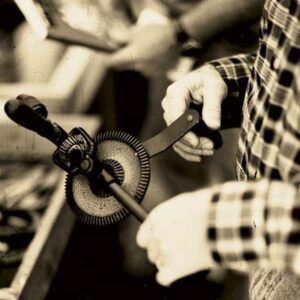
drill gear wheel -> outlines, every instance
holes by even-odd
[[[142,200],[146,192],[150,178],[150,168],[149,157],[144,147],[136,138],[129,134],[123,132],[113,131],[100,134],[94,139],[96,157],[105,169],[113,176],[123,189],[139,202]],[[78,219],[86,223],[94,225],[108,225],[119,221],[125,218],[129,213],[127,209],[120,204],[101,181],[90,180],[86,175],[80,173],[78,174],[68,174],[66,181],[66,191],[67,199],[73,212],[77,215]]]

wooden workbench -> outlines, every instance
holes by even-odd
[[[60,171],[60,180],[52,195],[48,205],[42,217],[37,230],[24,255],[21,263],[9,287],[0,289],[0,300],[28,299],[32,300],[39,299],[43,299],[47,293],[52,279],[56,272],[60,262],[62,255],[67,244],[75,222],[75,217],[69,208],[65,200],[64,181],[65,173]],[[16,125],[1,121],[0,128],[6,126],[6,132],[2,131],[1,135],[9,136],[11,140],[0,147],[0,159],[7,159],[10,152],[16,152],[16,149],[24,153],[15,153],[15,159],[26,158],[26,163],[30,158],[30,149],[34,149],[35,158],[49,161],[49,158],[54,149],[50,143],[44,140]],[[56,115],[50,117],[68,131],[77,125],[83,127],[91,136],[95,135],[101,124],[100,118],[94,116],[70,115]],[[20,148],[23,140],[32,147],[26,147]]]

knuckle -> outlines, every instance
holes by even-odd
[[[176,88],[176,83],[172,83],[174,84],[169,85],[166,91],[166,95],[169,97],[173,95]]]
[[[169,102],[167,97],[166,97],[162,100],[161,105],[161,106],[165,112],[166,108],[167,109]],[[165,119],[165,114],[164,117]]]
[[[216,77],[216,76],[218,73],[214,67],[210,65],[204,65],[202,68],[202,72],[205,73],[206,76],[211,78],[212,77]]]
[[[166,112],[163,113],[163,118],[165,121],[166,123],[168,119]],[[165,110],[164,106],[163,109]]]
[[[218,78],[217,78],[216,79],[214,82],[215,87],[219,90],[223,90],[224,88],[224,81],[222,79]]]
[[[216,80],[215,84],[216,90],[217,91],[221,94],[223,94],[227,93],[227,87],[224,81],[222,80],[224,79],[219,78],[221,79]]]
[[[216,106],[209,106],[205,108],[204,107],[205,113],[212,113],[214,114],[219,113],[221,112],[221,108]]]

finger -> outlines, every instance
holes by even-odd
[[[176,144],[177,147],[183,151],[189,154],[191,154],[199,156],[205,155],[203,156],[209,156],[213,155],[214,151],[211,149],[205,149],[193,148],[180,141],[179,140]]]
[[[200,137],[199,142],[199,148],[207,150],[212,150],[214,149],[214,145],[213,141],[206,137]]]
[[[177,99],[171,98],[165,98],[168,99],[164,102],[166,103],[164,112],[163,117],[165,121],[168,126],[171,124],[181,116],[186,110],[187,109],[187,105],[183,102],[181,101],[177,101]]]
[[[162,103],[162,107],[164,111],[164,118],[168,126],[172,123],[182,115],[186,110],[189,105],[190,101],[189,97],[189,93],[188,89],[184,86],[179,84],[174,84],[170,86],[169,86],[167,90],[166,97],[163,99]]]
[[[158,256],[159,257],[160,252],[159,241],[158,243],[157,239],[152,239],[149,243],[147,249],[148,249],[147,253],[149,261],[155,264],[156,264],[157,260]]]
[[[220,128],[221,120],[221,104],[226,93],[226,89],[224,84],[218,80],[211,79],[213,80],[208,80],[205,84],[202,89],[203,97],[203,106],[202,115],[203,119],[207,126],[213,129],[217,129]]]
[[[188,132],[184,137],[179,140],[181,142],[188,146],[199,149],[204,150],[212,150],[214,149],[214,145],[213,141],[206,137],[198,137],[195,133],[191,132]]]
[[[133,47],[128,46],[123,48],[111,55],[108,61],[108,65],[111,67],[118,69],[134,69],[134,52],[132,48]]]
[[[176,273],[171,270],[167,268],[161,268],[157,274],[156,275],[156,279],[159,284],[163,286],[168,286],[172,284],[175,281],[180,278]]]
[[[191,132],[189,132],[182,137],[181,140],[182,142],[195,148],[199,145],[199,137],[194,133],[190,131]]]
[[[201,161],[201,157],[198,155],[196,155],[190,154],[182,150],[176,146],[176,143],[173,147],[174,151],[180,155],[180,156],[186,160],[194,162],[199,162]]]
[[[177,147],[183,151],[190,154],[199,156],[202,149],[195,148],[189,145],[188,145],[182,141],[178,141],[177,143],[176,141],[176,147]]]
[[[188,86],[189,91],[189,95],[193,103],[198,104],[203,102],[202,88],[203,84],[203,79],[205,78],[200,70],[196,70],[191,72],[185,76],[183,77],[181,81],[182,85]]]
[[[152,226],[149,224],[151,224],[149,220],[146,220],[140,227],[137,234],[136,239],[137,244],[142,248],[146,248],[148,244],[148,243],[151,239],[152,235]]]
[[[165,96],[161,102],[161,106],[164,112],[168,109],[168,107],[169,103],[166,96]]]
[[[200,156],[212,156],[214,154],[214,150],[200,150]]]

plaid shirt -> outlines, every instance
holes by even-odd
[[[220,73],[227,84],[230,95],[236,97],[237,101],[243,101],[243,118],[238,146],[237,163],[236,162],[238,182],[228,182],[215,188],[211,203],[208,233],[212,254],[215,261],[227,267],[242,270],[247,270],[254,265],[261,267],[270,266],[281,269],[287,269],[300,274],[300,198],[299,194],[300,172],[300,64],[300,0],[266,0],[260,28],[259,49],[257,55],[239,55],[211,62]]]

